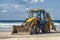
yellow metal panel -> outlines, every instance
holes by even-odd
[[[30,22],[35,18],[30,18],[25,22]]]

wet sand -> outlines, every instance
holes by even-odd
[[[0,32],[0,40],[60,40],[60,33],[58,32],[45,33],[43,35],[42,33],[33,35],[29,35],[29,32],[22,32],[12,35],[11,36],[11,32]]]

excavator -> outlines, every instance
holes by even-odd
[[[20,32],[25,32],[23,31],[30,32],[31,35],[35,34],[44,33],[49,33],[52,28],[54,30],[56,31],[56,29],[53,22],[52,21],[52,20],[50,16],[49,12],[47,12],[43,9],[33,9],[29,11],[29,17],[25,20],[21,26],[13,26],[13,30],[12,34]],[[50,29],[50,28],[51,28],[51,29]]]

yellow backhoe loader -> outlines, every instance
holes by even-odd
[[[24,22],[21,26],[13,26],[13,30],[12,34],[20,32],[24,31],[22,32],[26,31],[27,33],[29,31],[31,35],[34,34],[39,34],[40,32],[45,33],[46,33],[50,32],[50,28],[52,25],[52,29],[56,31],[56,28],[55,28],[53,23],[50,17],[49,13],[42,9],[31,9],[33,10],[29,11],[29,16]]]

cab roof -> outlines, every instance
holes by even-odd
[[[43,9],[33,9],[29,12],[41,12],[41,11],[45,12],[45,10]]]

